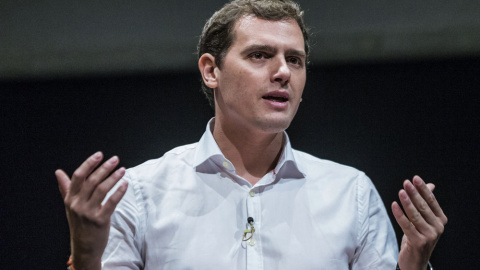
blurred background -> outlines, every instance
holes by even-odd
[[[197,70],[196,43],[205,22],[225,1],[210,0],[200,1],[89,1],[0,1],[0,241],[0,269],[64,269],[69,253],[69,234],[63,206],[54,175],[55,169],[62,168],[70,174],[87,156],[100,149],[108,156],[119,155],[123,166],[130,167],[160,156],[175,146],[198,141],[213,113],[200,90],[200,76]],[[404,180],[418,174],[437,185],[435,193],[450,221],[431,259],[436,269],[476,269],[480,236],[478,231],[480,156],[479,133],[480,117],[480,0],[375,1],[324,1],[300,0],[312,33],[312,53],[302,105],[288,132],[294,147],[322,158],[353,166],[367,173],[378,189],[388,210]],[[398,226],[394,225],[398,239],[402,236]]]

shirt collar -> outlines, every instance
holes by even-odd
[[[286,178],[294,178],[305,177],[305,175],[300,169],[295,159],[292,147],[291,146],[290,140],[286,132],[284,131],[285,144],[282,153],[276,166],[274,170],[274,174],[277,174]]]
[[[233,172],[234,170],[233,164],[227,159],[225,157],[218,146],[213,136],[213,130],[215,122],[215,118],[212,118],[208,123],[205,132],[198,143],[195,155],[194,167],[197,171],[217,173],[218,169],[213,172],[210,165],[214,165],[210,162],[212,162],[221,168],[222,167],[227,170]],[[289,138],[286,132],[284,132],[285,142],[282,153],[274,170],[274,174],[284,174],[284,173],[293,178],[304,177],[305,175],[299,168],[295,159]]]
[[[198,143],[196,150],[194,163],[193,165],[198,171],[203,165],[207,165],[208,161],[212,161],[217,164],[223,164],[224,161],[230,162],[226,159],[221,151],[218,146],[214,138],[212,133],[215,121],[215,118],[211,118],[207,125],[205,132]],[[231,167],[233,168],[233,164]]]

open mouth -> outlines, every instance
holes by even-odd
[[[286,102],[290,99],[288,99],[288,94],[284,94],[278,93],[280,94],[269,94],[262,97],[264,99],[265,99],[277,102]]]

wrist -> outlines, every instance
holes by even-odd
[[[427,268],[425,269],[430,270],[434,270],[433,267],[429,261],[428,260]],[[396,269],[397,270],[402,270],[399,266],[399,265],[397,262]]]
[[[82,260],[80,261],[74,258],[71,254],[67,262],[67,269],[70,270],[101,270],[101,260],[94,261],[90,260],[86,261],[87,260]]]

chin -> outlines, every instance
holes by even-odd
[[[293,119],[280,118],[282,119],[277,118],[272,119],[266,118],[267,119],[262,119],[261,123],[259,123],[260,128],[265,132],[272,133],[277,133],[285,131],[289,126],[292,120]]]

